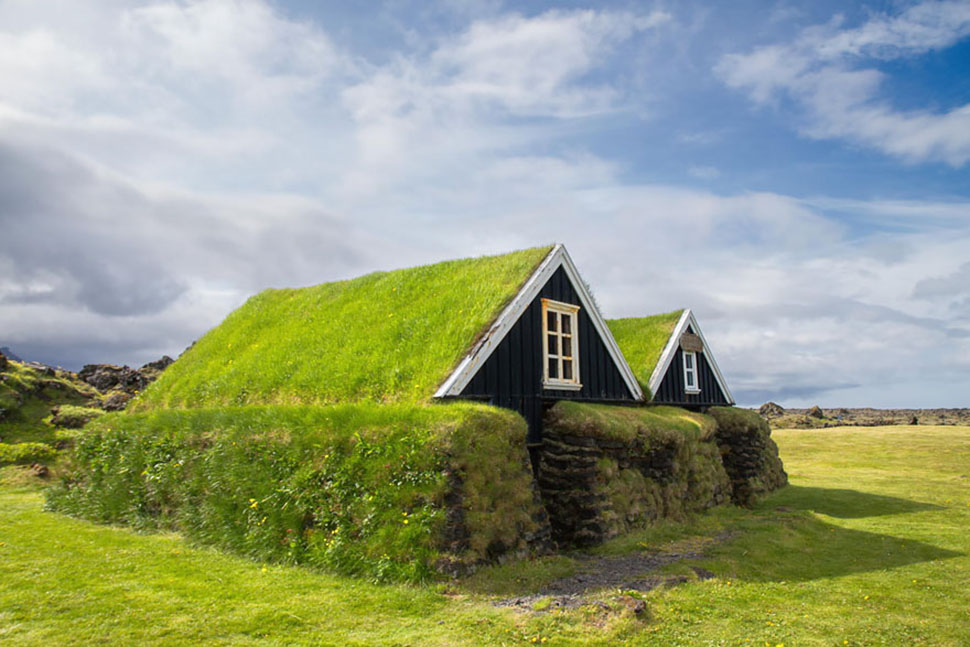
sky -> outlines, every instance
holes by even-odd
[[[739,404],[751,406],[770,400],[786,406],[967,407],[970,393],[970,2],[616,2],[391,1],[366,3],[265,0],[148,1],[0,0],[0,342],[25,358],[73,369],[98,361],[138,366],[165,354],[175,356],[249,297],[264,288],[305,286],[388,269],[564,242],[606,317],[638,316],[691,307]]]

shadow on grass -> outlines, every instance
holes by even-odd
[[[732,576],[740,580],[768,582],[806,581],[895,568],[925,562],[962,557],[964,553],[942,548],[916,540],[839,527],[814,518],[798,514],[781,517],[764,517],[741,523],[742,534],[736,539],[709,552],[709,558],[703,562],[716,573]]]
[[[853,519],[943,509],[939,506],[900,498],[868,493],[855,490],[798,486],[790,485],[783,490],[775,494],[766,502],[766,506],[781,506],[793,509],[811,511],[842,519]]]

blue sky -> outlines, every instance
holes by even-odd
[[[304,285],[425,262],[564,241],[608,317],[632,316],[693,307],[741,404],[909,407],[968,406],[970,371],[970,2],[507,3],[492,1],[337,3],[228,0],[76,3],[0,0],[0,343],[38,360],[74,368],[93,361],[139,364],[165,353],[176,354],[254,292],[267,287]]]

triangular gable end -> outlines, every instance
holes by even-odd
[[[712,370],[718,384],[729,404],[736,404],[729,390],[708,343],[690,308],[684,310],[678,322],[674,328],[655,367],[648,384],[651,394],[656,394],[676,354],[682,336],[690,327],[698,337],[699,336],[703,345],[705,358]]]
[[[496,349],[556,271],[562,268],[578,295],[581,303],[631,394],[637,400],[644,400],[643,392],[594,302],[563,244],[557,244],[525,283],[518,293],[435,393],[436,398],[459,396]]]

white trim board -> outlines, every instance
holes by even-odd
[[[485,363],[536,297],[557,269],[562,267],[578,295],[582,306],[586,311],[621,375],[634,400],[644,400],[644,394],[590,295],[566,249],[562,244],[557,244],[539,265],[520,290],[491,326],[436,391],[433,397],[459,396],[478,371]]]
[[[730,392],[707,342],[691,310],[686,308],[674,328],[655,367],[648,384],[651,394],[651,399],[655,395],[675,355],[680,342],[680,338],[689,325],[701,339],[704,348],[703,353],[707,362],[713,370],[717,382],[730,405],[736,404]]]

